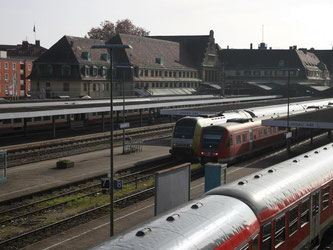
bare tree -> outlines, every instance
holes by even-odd
[[[143,28],[135,26],[129,19],[125,19],[123,20],[118,20],[115,24],[107,20],[103,22],[101,22],[100,27],[95,27],[91,28],[86,37],[93,39],[105,40],[105,41],[110,39],[111,38],[115,35],[119,33],[135,35],[139,36],[143,35],[147,35],[150,33]]]

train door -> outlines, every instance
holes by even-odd
[[[253,129],[250,129],[249,132],[249,152],[252,152],[253,148]]]
[[[320,197],[319,192],[320,192],[319,190],[312,193],[311,198],[311,211],[310,230],[310,240],[312,241],[319,235],[320,227]]]

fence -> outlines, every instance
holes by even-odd
[[[141,152],[143,147],[143,142],[141,141],[133,141],[131,137],[127,137],[126,139],[125,137],[124,153],[127,154],[138,152]]]
[[[7,151],[5,150],[0,150],[0,183],[2,183],[6,182],[7,178]]]

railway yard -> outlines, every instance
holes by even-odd
[[[69,128],[57,133],[57,139],[49,138],[55,134],[50,127],[47,131],[34,132],[24,129],[26,137],[22,137],[22,129],[15,136],[5,135],[0,145],[0,150],[7,150],[7,181],[0,186],[0,249],[89,249],[109,239],[110,226],[109,221],[109,209],[110,203],[108,191],[101,188],[101,178],[106,178],[110,169],[110,132],[96,132],[101,130],[108,131],[109,127],[104,124],[104,113],[99,124],[94,123],[94,129],[87,127],[72,132]],[[137,127],[126,129],[127,148],[131,153],[123,155],[123,130],[114,131],[114,146],[115,178],[123,181],[123,190],[114,192],[115,200],[114,226],[116,235],[154,216],[154,195],[155,189],[154,178],[157,171],[169,169],[187,161],[187,159],[174,159],[169,153],[175,118],[159,117],[154,110],[154,125],[149,125],[150,117],[145,125],[141,121]],[[285,147],[264,150],[249,157],[239,159],[229,164],[227,170],[227,183],[231,182],[288,159],[331,142],[331,138],[325,133],[313,138],[294,142],[289,156]],[[191,167],[191,200],[201,197],[204,192],[204,169],[199,163],[193,163]],[[286,100],[275,100],[246,103],[223,104],[221,111],[255,107],[284,103]],[[63,169],[56,168],[58,159],[68,159],[75,164],[74,167]],[[328,244],[320,246],[329,250],[330,241],[326,238],[322,241]],[[120,114],[115,113],[115,118],[121,121]],[[212,111],[217,107],[208,106]]]

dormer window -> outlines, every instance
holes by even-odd
[[[89,66],[85,65],[83,69],[84,70],[84,74],[86,77],[89,76],[89,72],[90,74],[89,70],[90,72]]]
[[[63,65],[62,64],[61,69],[62,76],[70,76],[71,74],[71,67],[68,65]]]
[[[91,69],[91,75],[93,76],[97,76],[98,70],[99,69],[95,66],[92,66]]]
[[[101,74],[104,78],[107,74],[107,69],[104,65],[102,68],[101,66]]]
[[[82,52],[82,56],[81,54],[82,59],[86,60],[91,61],[91,56],[90,52]]]
[[[110,60],[110,55],[105,53],[104,53],[102,54],[101,55],[101,60],[109,62]]]
[[[48,66],[47,64],[47,75],[51,76],[52,74],[53,76],[53,66],[49,64]]]
[[[155,63],[160,64],[158,65],[163,65],[163,59],[161,58],[155,58]]]

